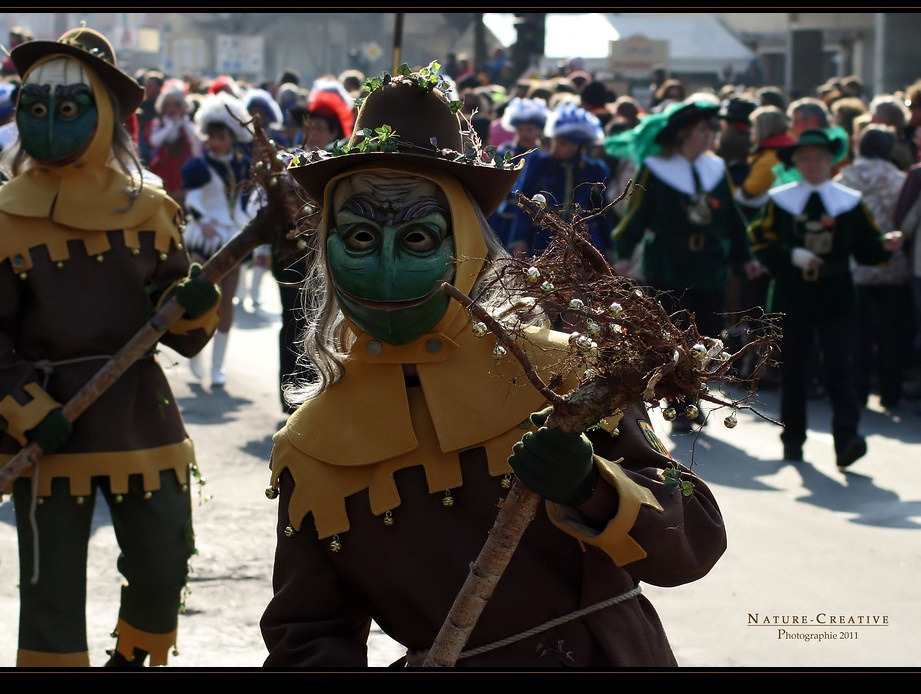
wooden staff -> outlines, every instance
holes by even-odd
[[[570,288],[532,290],[532,296],[547,307],[571,307],[568,291],[593,294],[594,304],[619,309],[607,317],[621,330],[607,332],[610,343],[630,340],[634,348],[620,357],[599,363],[599,373],[583,379],[575,389],[563,397],[537,376],[526,355],[495,318],[469,297],[445,282],[441,289],[461,304],[521,361],[529,380],[554,408],[545,425],[578,435],[605,418],[622,414],[631,402],[641,399],[647,402],[677,397],[694,397],[735,408],[747,407],[738,402],[703,393],[702,388],[707,382],[728,383],[743,381],[733,372],[733,365],[745,352],[758,350],[779,339],[779,331],[768,330],[733,354],[723,353],[721,341],[699,335],[693,321],[686,329],[676,326],[655,297],[648,296],[631,281],[616,277],[603,255],[592,246],[585,232],[578,234],[582,219],[568,224],[519,192],[519,206],[551,233],[551,244],[541,257],[525,261],[565,282],[567,277],[572,283]],[[453,667],[511,559],[522,536],[539,508],[542,498],[526,489],[515,479],[482,548],[422,664],[426,667]],[[759,374],[766,365],[771,351],[763,352],[756,370]],[[755,392],[757,378],[752,379],[750,395]],[[628,194],[629,186],[611,206]],[[716,358],[719,365],[713,370],[709,364]],[[572,325],[582,329],[581,322]]]

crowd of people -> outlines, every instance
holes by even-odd
[[[909,169],[918,163],[921,81],[893,94],[866,95],[862,81],[855,76],[827,80],[810,95],[788,96],[777,86],[734,84],[691,92],[680,79],[658,72],[647,104],[614,90],[573,60],[542,78],[513,80],[501,55],[492,56],[488,66],[476,71],[469,56],[450,54],[440,69],[462,102],[468,126],[500,155],[525,161],[517,184],[489,221],[508,251],[520,255],[538,253],[547,245],[546,233],[517,207],[517,195],[542,193],[564,218],[604,208],[604,214],[590,218],[592,240],[623,273],[659,289],[683,290],[684,303],[710,331],[727,331],[717,317],[731,310],[766,305],[771,274],[740,262],[736,211],[747,226],[768,201],[770,190],[801,178],[791,159],[798,136],[806,130],[821,129],[842,144],[832,173],[836,180],[861,191],[880,229],[891,232],[899,192],[911,197],[913,187],[905,185]],[[206,150],[206,121],[218,94],[239,112],[257,116],[280,148],[331,148],[349,139],[366,75],[355,69],[319,76],[308,85],[296,70],[285,69],[275,78],[252,83],[225,74],[209,79],[194,75],[170,76],[153,67],[134,73],[146,94],[130,125],[142,163],[187,212],[194,229],[203,214],[195,202],[205,188],[201,173],[215,172],[215,158]],[[697,118],[704,161],[711,160],[711,175],[701,192],[710,205],[721,205],[714,228],[724,226],[728,218],[736,228],[732,257],[723,256],[719,279],[700,266],[694,273],[711,275],[709,308],[704,310],[688,295],[705,288],[688,277],[656,277],[664,258],[687,250],[673,244],[665,251],[665,235],[646,234],[656,226],[634,212],[648,187],[636,186],[637,196],[610,206],[633,183],[654,175],[656,162],[646,140],[659,128],[675,133],[675,121],[666,129],[668,117],[689,101],[708,102],[710,118]],[[905,241],[886,272],[864,267],[854,267],[860,319],[855,323],[855,375],[862,404],[876,391],[886,411],[898,409],[904,395],[917,396],[921,347],[919,262],[912,250],[913,229],[907,229]],[[225,307],[209,373],[200,357],[189,362],[191,373],[219,388],[225,384],[222,366],[235,304],[261,307],[264,275],[275,279],[283,307],[283,324],[279,334],[279,398],[284,411],[292,410],[283,391],[316,376],[309,364],[298,364],[297,344],[305,328],[298,295],[304,280],[303,250],[295,242],[257,249],[238,274],[225,282]],[[226,217],[225,241],[256,209],[247,205],[248,143],[235,137],[228,152],[235,163],[214,178],[243,209]],[[825,397],[828,387],[817,352],[806,389],[810,397]],[[870,124],[870,141],[885,143],[870,156],[860,154],[862,131]],[[4,83],[10,107],[3,111],[11,121],[16,75],[6,75]],[[695,195],[697,182],[688,177],[684,185],[668,185],[676,194]],[[182,170],[196,162],[212,162],[190,179]],[[778,385],[780,372],[769,370],[762,381],[766,388]],[[714,176],[713,164],[724,164],[726,177]],[[870,163],[885,174],[881,180],[869,175]],[[672,426],[686,431],[688,424],[680,417]],[[892,133],[893,144],[879,136],[880,129]],[[622,225],[628,210],[634,221]],[[908,211],[912,199],[898,203]],[[721,199],[727,189],[734,201]]]
[[[547,501],[510,567],[505,600],[496,601],[475,640],[485,651],[466,656],[469,665],[675,666],[674,655],[653,607],[638,591],[640,581],[672,586],[702,578],[726,550],[721,511],[703,479],[671,457],[653,430],[640,392],[615,424],[574,433],[558,429],[544,393],[510,388],[476,369],[495,362],[468,314],[438,289],[446,276],[461,292],[493,286],[491,259],[536,257],[549,245],[548,230],[523,213],[516,194],[543,199],[565,220],[586,217],[585,234],[618,273],[655,292],[679,323],[693,318],[702,334],[731,340],[735,309],[784,314],[778,360],[783,458],[802,464],[808,397],[825,392],[831,400],[835,463],[843,470],[867,454],[859,418],[874,392],[889,413],[916,396],[921,354],[921,80],[894,94],[867,95],[858,77],[835,79],[796,99],[776,87],[735,84],[692,91],[674,76],[656,84],[649,104],[616,92],[577,62],[543,78],[510,80],[501,51],[480,69],[463,56],[450,56],[434,81],[417,71],[375,85],[356,69],[306,80],[293,68],[262,82],[120,69],[108,39],[81,27],[52,42],[25,37],[14,49],[0,87],[4,156],[0,211],[11,227],[40,235],[43,250],[13,241],[0,281],[13,300],[0,307],[0,349],[4,358],[3,453],[37,441],[48,461],[16,481],[15,494],[24,580],[19,665],[87,665],[83,606],[90,499],[99,488],[115,515],[126,589],[110,666],[165,665],[188,560],[193,550],[188,483],[192,447],[152,353],[99,409],[111,419],[66,420],[61,407],[101,357],[115,352],[132,328],[175,294],[186,316],[163,340],[188,357],[191,376],[223,389],[235,308],[260,305],[262,276],[274,278],[282,305],[277,393],[288,423],[275,435],[270,491],[280,498],[274,596],[261,623],[271,666],[361,666],[371,618],[409,648],[405,664],[419,664],[495,515],[495,495],[513,477]],[[201,280],[200,269],[266,202],[252,180],[253,136],[246,123],[255,116],[278,147],[302,154],[288,170],[309,201],[295,234],[258,248],[216,288]],[[701,402],[681,399],[671,432],[689,435],[708,423]],[[96,310],[116,288],[103,274],[140,257],[129,272],[114,273],[134,302],[109,315]],[[566,338],[554,321],[527,326],[547,352]],[[468,141],[496,151],[504,163],[458,160]],[[538,585],[547,596],[543,606],[520,610],[512,596]],[[365,146],[386,139],[386,125],[400,135],[394,150]],[[56,299],[61,272],[81,291]],[[431,519],[456,502],[460,508],[439,527]],[[438,578],[419,591],[418,571]],[[109,440],[114,423],[124,422],[117,444]],[[408,532],[393,540],[395,516]],[[555,637],[530,635],[539,623]],[[81,239],[79,252],[60,239]],[[362,437],[342,420],[362,425]]]
[[[540,252],[548,241],[515,204],[518,190],[530,197],[541,192],[563,215],[586,214],[620,198],[630,180],[637,185],[631,194],[591,220],[608,231],[591,230],[591,237],[619,272],[659,291],[672,308],[694,314],[705,332],[735,337],[729,316],[742,309],[778,307],[778,268],[767,261],[757,237],[779,189],[801,183],[804,177],[795,155],[806,145],[800,138],[821,132],[833,157],[827,180],[859,193],[859,213],[868,217],[877,237],[901,230],[902,240],[889,242],[892,254],[866,264],[853,254],[846,261],[846,283],[838,291],[855,298],[844,332],[846,370],[832,374],[818,337],[810,337],[804,379],[806,398],[835,397],[842,379],[855,391],[858,411],[875,393],[884,412],[898,416],[904,400],[921,396],[921,325],[918,321],[921,269],[916,214],[907,215],[918,195],[911,172],[919,170],[921,80],[893,93],[869,95],[857,75],[830,79],[811,94],[788,95],[780,87],[727,83],[718,88],[688,89],[680,79],[661,75],[647,104],[620,94],[572,61],[547,78],[515,83],[505,90],[468,75],[464,88],[476,91],[493,115],[489,144],[527,159],[520,181],[491,221],[510,252],[526,255]],[[784,390],[782,350],[778,367],[763,374],[762,387]],[[571,145],[566,156],[559,156],[560,121],[569,123]],[[696,430],[681,416],[671,424],[675,433]],[[784,445],[785,458],[801,460],[800,445]],[[827,228],[834,232],[837,210],[825,213]],[[844,241],[832,234],[826,244],[839,250]],[[705,425],[707,416],[696,407],[695,424]],[[851,456],[836,454],[836,460],[846,468]]]

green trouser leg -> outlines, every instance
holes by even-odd
[[[122,588],[122,599],[119,617],[137,628],[154,633],[164,633],[175,629],[179,619],[179,605],[188,574],[188,561],[194,550],[194,538],[192,534],[192,503],[188,485],[182,485],[172,471],[160,472],[160,489],[145,497],[140,475],[132,475],[129,481],[129,493],[120,498],[113,497],[105,482],[101,487],[112,514],[112,523],[121,553],[118,558],[118,569],[127,582]]]
[[[135,636],[143,642],[148,638],[158,661],[165,660],[166,647],[161,640],[176,630],[181,596],[188,575],[188,560],[194,550],[190,493],[187,485],[181,484],[172,470],[160,473],[160,490],[144,492],[141,475],[130,475],[128,494],[111,494],[107,478],[94,479],[93,493],[81,500],[70,495],[68,480],[52,480],[52,494],[35,507],[39,544],[38,548],[39,580],[33,584],[34,561],[32,524],[30,518],[30,479],[22,478],[14,483],[14,499],[19,537],[21,604],[19,645],[21,650],[61,655],[87,652],[86,620],[87,554],[97,488],[101,491],[110,508],[114,531],[121,551],[116,566],[127,582],[122,589],[119,619],[132,627]]]
[[[155,634],[163,634],[176,630],[182,591],[188,576],[188,560],[195,550],[192,526],[191,498],[188,486],[180,483],[172,471],[160,472],[160,489],[145,495],[140,474],[129,478],[129,494],[116,496],[111,493],[106,479],[101,485],[102,492],[110,506],[115,534],[121,551],[116,566],[127,582],[122,589],[119,618],[139,630]]]
[[[52,493],[35,506],[35,521],[38,533],[38,563],[37,582],[33,582],[35,571],[34,533],[30,516],[31,500],[31,479],[21,478],[15,481],[13,490],[19,546],[20,576],[20,603],[19,646],[21,650],[53,654],[75,654],[87,651],[86,618],[86,577],[88,544],[94,509],[95,493],[81,499],[70,495],[68,479],[52,480]]]

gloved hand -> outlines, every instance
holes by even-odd
[[[62,408],[57,408],[52,410],[33,428],[25,433],[27,439],[39,445],[44,453],[49,454],[60,448],[70,436],[72,431],[72,423],[64,416]]]
[[[220,292],[218,287],[201,276],[202,266],[198,262],[190,264],[189,275],[179,282],[175,290],[175,295],[189,318],[197,318],[213,307],[220,299]]]
[[[805,248],[801,247],[794,247],[791,252],[791,261],[793,265],[805,271],[822,264],[823,262],[819,256]]]
[[[513,446],[513,455],[509,457],[508,462],[519,479],[528,490],[551,501],[567,505],[578,506],[590,497],[595,486],[598,474],[593,461],[593,446],[585,434],[572,434],[544,425],[554,408],[548,407],[531,415],[530,420],[539,427],[537,431],[525,433],[521,440]]]

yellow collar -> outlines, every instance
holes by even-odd
[[[397,348],[385,345],[379,356],[366,353],[367,338],[356,342],[342,380],[300,407],[291,417],[281,433],[300,451],[326,463],[342,466],[368,465],[407,453],[419,446],[411,418],[402,365],[390,360],[387,350],[398,350],[402,361],[409,349],[420,354],[417,371],[428,412],[434,425],[440,448],[444,452],[458,451],[478,445],[514,428],[545,403],[545,399],[527,379],[520,364],[510,355],[498,360],[492,355],[496,339],[491,335],[481,338],[475,337],[468,318],[460,331],[451,336],[440,333],[430,333],[410,345]],[[520,342],[544,379],[549,379],[548,365],[556,361],[554,351],[568,349],[568,335],[544,329],[532,329]],[[437,351],[425,347],[434,343],[441,345]]]
[[[155,190],[149,190],[133,201],[128,192],[134,183],[130,177],[108,165],[115,131],[114,113],[105,83],[88,65],[84,65],[85,74],[89,78],[95,97],[99,116],[96,131],[90,144],[77,160],[65,166],[49,167],[34,163],[32,167],[0,186],[0,211],[19,217],[46,218],[63,225],[85,231],[105,231],[134,227],[150,217],[161,202]],[[46,62],[61,57],[53,54],[39,60],[30,69],[30,73]]]

